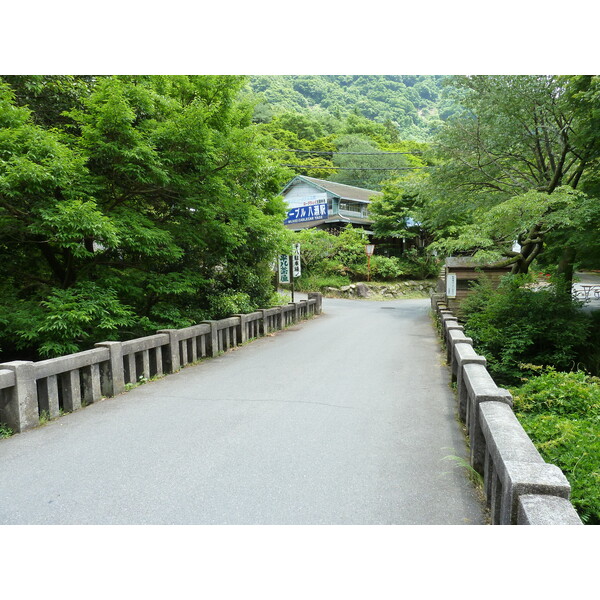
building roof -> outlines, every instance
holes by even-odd
[[[382,192],[367,189],[310,177],[301,175],[297,175],[286,185],[283,191],[284,192],[296,182],[299,180],[304,181],[312,185],[330,193],[337,197],[344,199],[368,202],[372,196],[383,196]]]
[[[462,256],[457,257],[449,257],[445,259],[445,266],[452,269],[468,269],[470,270],[479,268],[488,270],[490,269],[507,270],[511,267],[499,267],[495,265],[492,265],[478,261],[472,257]]]

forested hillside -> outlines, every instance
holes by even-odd
[[[254,76],[249,78],[242,95],[254,105],[253,120],[262,137],[271,148],[273,159],[290,170],[290,175],[300,174],[376,190],[383,189],[385,182],[424,168],[429,165],[422,157],[433,135],[456,110],[457,106],[451,96],[452,89],[445,85],[445,76],[293,75],[289,76]]]
[[[249,88],[262,99],[255,111],[255,121],[268,123],[277,113],[296,112],[318,116],[330,116],[341,121],[351,113],[357,114],[379,123],[385,123],[397,129],[399,137],[404,140],[427,141],[439,125],[455,111],[456,106],[448,96],[443,84],[444,76],[420,75],[294,75],[290,76],[255,76],[250,78]]]

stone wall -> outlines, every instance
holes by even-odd
[[[514,414],[512,408],[512,397],[508,390],[498,387],[487,370],[485,358],[477,354],[472,345],[472,339],[465,335],[462,326],[444,302],[444,294],[431,294],[431,308],[440,323],[452,379],[457,385],[457,405],[459,417],[466,424],[470,445],[470,465],[484,477],[484,490],[487,504],[490,509],[492,524],[520,524],[563,525],[582,524],[570,500],[570,485],[560,468],[544,461]]]
[[[126,390],[128,385],[139,383],[154,377],[176,372],[181,368],[204,358],[213,357],[234,347],[322,312],[322,297],[320,293],[309,293],[308,299],[247,314],[238,314],[225,319],[209,321],[187,328],[161,330],[154,335],[122,342],[99,342],[94,349],[38,362],[16,361],[0,364],[0,421],[18,433],[39,425],[41,415],[54,419],[63,412],[71,412],[106,397],[114,396]]]
[[[324,292],[326,296],[349,298],[399,299],[416,294],[422,294],[425,298],[435,291],[436,281],[419,281],[409,280],[405,281],[392,283],[359,283],[338,287],[329,287],[325,288]]]

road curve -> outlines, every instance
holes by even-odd
[[[484,510],[465,472],[450,456],[466,456],[465,442],[455,415],[455,404],[448,375],[429,316],[429,300],[366,301],[324,299],[325,314],[113,398],[106,399],[41,427],[0,441],[0,524],[483,524]]]

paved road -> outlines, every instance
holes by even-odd
[[[463,469],[443,457],[466,454],[465,443],[455,416],[454,402],[428,313],[428,300],[405,300],[382,302],[325,299],[323,315],[112,399],[105,400],[32,431],[0,441],[0,524],[478,524],[484,521],[482,506]]]
[[[579,272],[575,274],[575,282],[572,289],[576,292],[579,299],[584,301],[584,309],[587,311],[593,311],[600,310],[600,296],[594,291],[596,288],[590,289],[590,286],[600,286],[600,274],[597,272]]]

